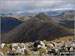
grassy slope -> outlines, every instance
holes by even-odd
[[[2,36],[2,40],[4,42],[10,43],[10,42],[28,42],[28,41],[34,41],[34,40],[44,40],[45,39],[45,40],[53,40],[64,36],[71,35],[71,32],[66,29],[64,27],[60,26],[58,24],[52,23],[53,22],[45,21],[45,20],[41,20],[39,18],[33,18],[34,19],[28,20],[27,22],[25,22],[20,25],[18,27],[13,30],[7,33],[6,35]],[[9,40],[10,39],[10,40]],[[9,40],[9,41],[8,40]]]

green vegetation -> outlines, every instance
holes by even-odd
[[[46,54],[46,50],[45,49],[40,47],[41,48],[38,48],[39,53],[42,54]]]
[[[52,47],[49,45],[47,45],[47,50],[51,49]]]
[[[8,44],[5,44],[4,48],[2,49],[1,49],[3,53],[7,51],[8,51],[12,52]]]
[[[17,50],[18,47],[17,46],[13,47]]]
[[[24,50],[25,54],[26,55],[32,56],[30,55],[32,55],[32,52],[26,49]]]

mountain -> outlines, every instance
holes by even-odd
[[[13,13],[0,13],[0,15],[4,16],[9,15],[13,15]]]
[[[30,12],[32,11],[27,12],[29,11],[24,11],[14,12],[4,13],[0,13],[0,15],[4,15],[3,16],[7,15],[11,15],[24,16],[28,16],[29,15],[33,17],[34,16],[39,13],[43,13],[42,12],[46,13],[46,15],[48,15],[50,17],[59,17],[65,14],[66,15],[65,13],[68,13],[69,15],[69,17],[75,16],[74,15],[75,10],[57,10],[55,11],[36,11]],[[71,15],[69,14],[72,13]]]
[[[66,21],[66,19],[69,20],[74,20],[75,16],[74,18],[75,11],[69,11],[65,12],[63,16]]]
[[[38,19],[43,20],[49,22],[53,22],[53,20],[49,17],[43,13],[40,13],[38,14],[34,17],[40,18]]]
[[[75,13],[75,10],[62,10],[62,11],[55,11],[56,12],[53,11],[50,13],[49,11],[50,14],[47,15],[52,18],[51,19],[53,19],[54,22],[58,23],[60,25],[71,31],[74,32],[74,30],[75,28],[74,28],[74,19],[75,19],[74,14]],[[51,16],[51,13],[53,13],[53,16]],[[49,16],[50,15],[50,16]]]
[[[11,30],[23,22],[19,20],[15,19],[17,18],[10,17],[2,16],[0,17],[1,21],[1,34],[3,34],[10,31]]]
[[[74,14],[75,10],[61,10],[57,11],[47,11],[46,13],[49,17],[53,17],[53,18],[55,17],[60,18],[64,18],[62,17],[68,18],[66,17],[70,18],[74,17]]]
[[[48,11],[44,13],[46,13],[46,15],[49,15],[47,16],[51,17],[57,16],[63,13],[62,11]]]
[[[21,12],[19,13],[15,13],[15,15],[22,16],[29,16],[33,17],[37,14],[29,12]]]
[[[74,29],[74,20],[69,21],[71,20],[63,20],[65,21],[61,21],[59,24],[65,27],[70,29]]]
[[[46,17],[48,16],[43,13],[41,13],[37,15],[31,19],[25,22],[24,22],[11,31],[4,35],[3,35],[1,39],[3,40],[1,41],[7,43],[20,42],[28,42],[38,40],[52,40],[65,36],[69,36],[73,35],[73,33],[61,26],[51,21],[53,20],[48,17]],[[49,22],[49,20],[50,20],[50,21]]]
[[[12,15],[8,15],[8,17],[11,17],[17,19],[21,21],[26,21],[30,19],[32,17],[30,16],[22,16]]]
[[[65,21],[60,21],[58,24],[62,26],[71,31],[74,32],[75,27],[74,26],[74,20],[63,20]]]
[[[19,19],[19,20],[26,21],[31,19],[31,17],[29,16],[25,16],[20,18]]]

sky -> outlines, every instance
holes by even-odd
[[[58,10],[71,9],[75,9],[75,1],[73,0],[0,0],[0,13],[7,12],[18,12],[18,13],[26,11],[32,12],[37,11],[41,11],[54,10]]]

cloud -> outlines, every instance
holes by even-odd
[[[32,11],[39,10],[37,11],[44,10],[51,10],[64,9],[74,9],[75,8],[74,4],[75,6],[74,0],[1,0],[0,3],[0,12],[12,12],[25,11]]]

